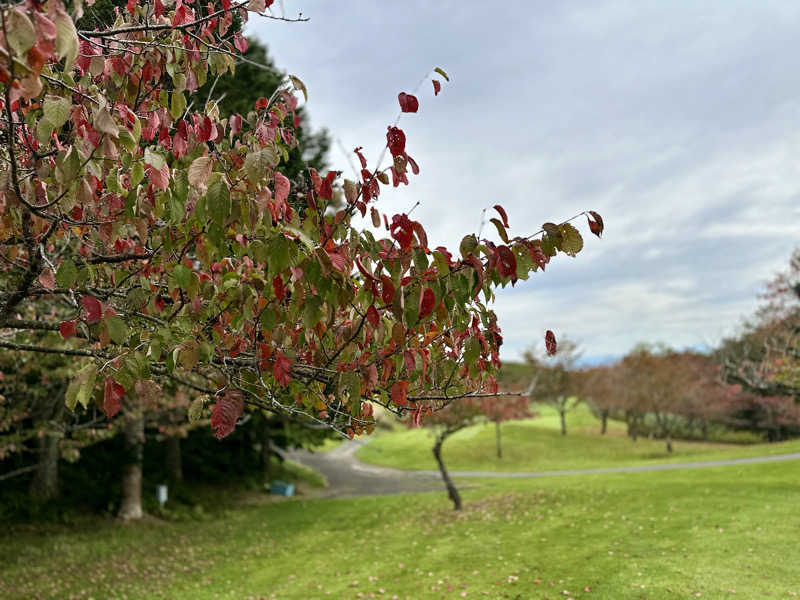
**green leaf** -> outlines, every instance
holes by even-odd
[[[8,12],[6,25],[7,35],[7,41],[17,55],[24,55],[36,42],[36,32],[32,22],[21,8],[18,7]]]
[[[231,213],[231,200],[229,190],[224,180],[220,178],[213,182],[209,187],[206,195],[207,209],[209,214],[214,222],[221,227],[224,226],[225,222]]]
[[[50,140],[51,135],[54,130],[53,125],[45,118],[41,118],[37,124],[36,129],[36,134],[37,138],[40,143],[45,144]]]
[[[57,168],[56,175],[59,182],[63,185],[67,185],[77,178],[80,171],[81,163],[81,159],[74,145],[64,155],[63,153],[56,159]]]
[[[279,160],[278,154],[271,145],[256,152],[252,152],[247,155],[244,162],[244,167],[249,179],[253,182],[258,182],[266,176],[271,168],[278,164]]]
[[[500,220],[496,218],[491,218],[490,220],[495,226],[501,239],[502,239],[504,243],[508,244],[509,240],[508,235],[504,226]]]
[[[478,242],[474,234],[469,234],[463,238],[460,244],[460,250],[462,257],[466,258],[477,246]]]
[[[308,102],[307,89],[304,83],[297,77],[293,75],[289,75],[289,78],[295,90],[302,92],[304,96],[304,100]]]
[[[561,248],[562,251],[573,257],[583,248],[583,240],[581,235],[577,229],[569,223],[558,226],[562,237]]]
[[[98,131],[106,134],[114,138],[118,138],[119,134],[119,128],[108,108],[102,108],[96,112],[93,121],[93,128]]]
[[[87,408],[92,395],[97,373],[97,366],[93,363],[89,363],[77,372],[75,377],[69,384],[65,397],[65,401],[66,405],[69,409],[74,411],[78,403]]]
[[[201,396],[192,401],[188,409],[187,413],[189,422],[193,424],[196,423],[202,419],[203,413],[204,408],[207,397]]]
[[[142,162],[137,160],[132,166],[131,171],[131,183],[130,187],[135,188],[144,178],[145,173],[144,168]]]
[[[480,343],[476,338],[470,337],[466,342],[463,354],[464,364],[469,367],[473,365],[477,359],[480,353]]]
[[[158,153],[154,151],[149,147],[144,150],[144,157],[145,163],[156,169],[160,171],[166,164],[165,159]]]
[[[130,290],[126,296],[126,309],[133,311],[138,311],[147,304],[150,295],[143,289],[138,287]]]
[[[173,92],[171,95],[171,99],[169,112],[173,119],[180,119],[187,107],[186,96],[181,92]]]
[[[190,284],[192,272],[189,268],[182,264],[178,264],[172,269],[172,274],[180,288],[186,290]]]
[[[270,274],[274,276],[290,266],[290,247],[291,242],[282,235],[278,235],[271,239],[269,245],[269,266]]]
[[[303,309],[303,325],[309,330],[320,321],[323,315],[322,307],[322,303],[319,297],[313,296],[305,302]]]
[[[70,259],[66,259],[60,265],[55,275],[56,281],[60,287],[67,288],[71,288],[76,282],[78,275],[77,269],[74,263]]]
[[[56,27],[56,52],[60,58],[65,58],[64,72],[70,72],[77,57],[79,48],[78,35],[73,22],[69,15],[62,10],[57,12],[54,20]]]
[[[435,72],[439,74],[443,77],[449,82],[449,77],[446,72],[442,69],[438,67],[434,69]]]
[[[112,341],[118,345],[122,345],[127,341],[128,335],[128,328],[123,319],[118,315],[110,315],[105,318],[105,323]]]
[[[43,104],[43,108],[44,116],[54,128],[59,129],[66,123],[70,116],[72,108],[71,102],[66,98],[55,96],[47,96]]]
[[[360,409],[361,392],[361,378],[358,372],[351,371],[342,374],[342,383],[343,391],[346,392],[351,403],[351,410],[355,409],[352,404],[358,405],[358,409]]]

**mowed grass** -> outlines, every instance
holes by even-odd
[[[537,408],[542,416],[524,421],[507,422],[502,425],[502,459],[497,459],[495,424],[479,424],[458,432],[447,439],[443,447],[443,455],[447,467],[452,470],[530,472],[627,466],[633,465],[699,461],[800,452],[800,440],[782,443],[741,445],[682,441],[673,441],[674,452],[668,454],[663,440],[640,438],[635,442],[627,437],[624,423],[609,421],[608,433],[600,436],[601,424],[583,404],[567,416],[567,436],[561,436],[558,414],[547,406]],[[380,432],[356,453],[359,459],[370,463],[404,469],[437,469],[432,453],[433,439],[431,429],[416,429],[399,429],[388,433]]]
[[[16,529],[5,535],[0,550],[0,598],[147,598],[204,599],[289,598],[479,598],[648,600],[702,598],[788,599],[800,594],[797,498],[800,492],[795,462],[683,471],[563,477],[522,481],[495,480],[465,491],[465,511],[454,514],[444,493],[331,500],[295,500],[221,511],[201,522],[162,522],[151,520],[129,526],[97,521],[84,523],[80,528]]]

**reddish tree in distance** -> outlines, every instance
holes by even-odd
[[[491,422],[495,423],[496,443],[496,455],[498,459],[502,459],[502,453],[501,428],[504,421],[525,419],[534,416],[529,407],[529,398],[525,396],[507,395],[491,398],[484,398],[481,407],[481,413]]]
[[[574,257],[584,242],[571,220],[586,214],[592,233],[602,234],[600,215],[585,212],[559,224],[545,223],[536,234],[510,236],[507,214],[495,223],[499,240],[465,235],[457,251],[429,244],[424,226],[406,214],[382,215],[379,202],[382,186],[407,184],[420,168],[409,152],[414,146],[397,123],[386,130],[391,165],[370,170],[361,148],[354,150],[362,166],[357,182],[309,168],[304,181],[290,181],[280,169],[295,144],[296,108],[308,92],[300,79],[289,75],[283,85],[258,101],[250,114],[221,118],[215,99],[193,94],[207,80],[233,70],[244,41],[229,32],[236,18],[244,22],[252,15],[281,20],[268,12],[269,1],[187,3],[129,2],[110,27],[91,31],[76,28],[84,4],[28,1],[4,5],[0,11],[0,151],[3,155],[0,179],[0,347],[17,352],[62,353],[84,363],[66,395],[70,406],[95,404],[110,416],[124,403],[140,404],[157,384],[182,387],[201,394],[189,413],[201,419],[209,416],[218,438],[231,433],[246,407],[321,423],[349,436],[373,431],[372,402],[400,415],[433,413],[457,400],[492,396],[502,340],[495,313],[488,306],[497,288],[526,279],[560,252]],[[423,111],[426,99],[407,94],[399,101],[404,112]],[[360,224],[367,212],[386,229],[378,238]],[[335,190],[342,191],[344,206],[334,201]]]

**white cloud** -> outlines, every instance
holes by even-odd
[[[379,208],[389,214],[406,211],[419,200],[414,216],[425,224],[432,244],[457,245],[463,234],[477,230],[482,209],[499,202],[508,210],[513,233],[536,231],[541,223],[595,208],[606,218],[607,232],[602,242],[590,237],[578,259],[556,259],[546,272],[499,292],[496,307],[505,336],[504,358],[515,358],[550,327],[582,342],[587,356],[623,353],[640,340],[664,341],[679,347],[708,343],[731,331],[755,306],[760,285],[785,263],[800,239],[800,85],[796,42],[800,4],[781,2],[594,2],[590,3],[512,2],[491,5],[475,2],[342,3],[284,0],[288,16],[300,9],[312,20],[304,25],[253,21],[249,30],[268,44],[277,64],[302,78],[309,87],[312,122],[329,128],[348,150],[361,144],[372,162],[385,142],[385,130],[397,115],[396,93],[411,90],[428,69],[441,64],[453,78],[436,99],[427,79],[419,90],[421,113],[402,117],[410,151],[423,170],[407,187],[384,194]],[[330,161],[346,170],[346,160],[334,146]]]

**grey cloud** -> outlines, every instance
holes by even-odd
[[[410,151],[423,168],[409,187],[384,193],[379,207],[389,214],[406,211],[419,199],[414,216],[426,225],[431,243],[456,246],[462,234],[478,229],[481,209],[499,202],[509,211],[513,234],[534,231],[543,221],[563,219],[585,209],[597,209],[607,220],[604,240],[589,239],[578,259],[558,259],[542,274],[498,292],[497,311],[506,336],[503,357],[515,358],[547,328],[564,331],[584,343],[587,355],[619,355],[641,340],[665,340],[676,346],[702,346],[733,330],[742,316],[754,310],[760,285],[782,266],[800,240],[800,161],[800,57],[796,51],[800,3],[715,0],[711,2],[468,2],[340,3],[284,0],[288,15],[301,8],[312,22],[294,25],[253,21],[250,30],[269,44],[278,64],[303,78],[309,88],[312,123],[328,126],[348,149],[362,144],[373,162],[397,113],[396,93],[411,90],[428,69],[441,64],[453,77],[435,100],[427,79],[420,89],[421,113],[402,117]],[[347,163],[334,147],[332,162],[343,167]]]

